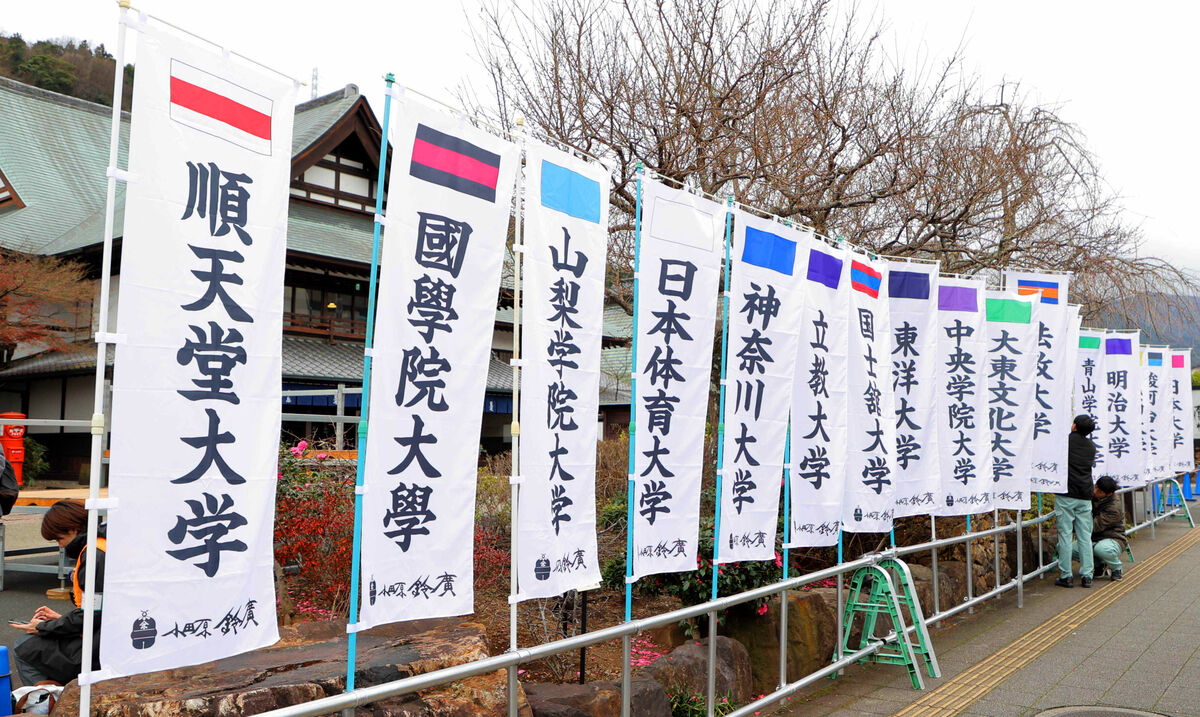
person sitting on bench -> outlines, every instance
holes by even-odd
[[[74,500],[59,500],[47,511],[42,520],[41,533],[46,540],[55,541],[76,564],[72,577],[72,593],[75,609],[63,615],[46,606],[39,607],[28,623],[11,622],[11,626],[28,634],[12,646],[15,664],[23,685],[28,686],[47,680],[64,685],[77,677],[82,671],[84,613],[82,609],[86,571],[90,568],[86,563],[87,515],[83,502]],[[100,527],[96,548],[96,588],[92,670],[99,669],[100,610],[106,542],[104,527]]]

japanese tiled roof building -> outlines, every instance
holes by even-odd
[[[297,105],[295,111],[284,302],[283,375],[284,389],[344,385],[352,387],[361,383],[362,353],[381,129],[368,101],[353,84]],[[0,249],[32,254],[65,256],[83,261],[98,278],[103,236],[111,108],[0,78]],[[90,339],[79,341],[79,351],[45,352],[20,347],[11,363],[0,368],[0,410],[22,410],[32,417],[72,418],[89,416],[96,348]],[[487,410],[507,416],[510,411],[512,315],[512,272],[506,268],[498,301],[492,365],[489,369]],[[605,314],[605,372],[601,404],[627,417],[628,395],[620,376],[627,376],[631,317],[615,306]],[[119,273],[125,185],[117,182],[113,275]],[[120,166],[125,166],[130,115],[122,113]],[[310,399],[304,410],[331,412],[333,403]],[[80,339],[96,331],[94,306],[91,326],[81,326]],[[498,414],[490,427],[496,432],[501,420]],[[357,408],[356,395],[348,407]]]

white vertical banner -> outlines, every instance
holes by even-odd
[[[685,191],[674,189],[652,180],[643,180],[637,307],[637,348],[633,364],[637,379],[633,436],[635,497],[633,516],[633,576],[695,570],[699,534],[701,481],[704,465],[704,442],[712,374],[713,342],[720,283],[727,208]]]
[[[123,243],[114,387],[108,529],[101,643],[102,679],[196,664],[267,646],[278,640],[273,572],[273,520],[281,405],[282,298],[295,83],[150,22],[139,28]]]
[[[595,475],[604,292],[608,230],[610,174],[603,165],[582,160],[538,142],[530,142],[526,154],[525,233],[522,354],[523,358],[521,409],[523,417],[517,542],[519,599],[550,597],[600,582],[595,521]],[[661,452],[651,476],[668,456]]]
[[[798,263],[804,278],[801,283],[804,296],[797,349],[796,378],[792,390],[790,452],[790,495],[791,547],[836,546],[840,535],[843,501],[845,492],[848,419],[847,360],[849,313],[849,255],[845,250],[831,246],[809,234],[798,245]]]
[[[887,286],[890,317],[890,370],[895,403],[896,445],[894,482],[896,517],[930,514],[939,508],[936,499],[940,491],[938,424],[937,355],[939,320],[937,308],[939,265],[889,261]]]
[[[364,587],[358,630],[400,620],[460,615],[473,612],[473,538],[477,453],[494,314],[519,156],[516,145],[404,96],[395,98],[390,186],[382,248],[364,477],[361,578]]]
[[[1104,463],[1105,450],[1107,442],[1101,440],[1101,436],[1106,432],[1108,423],[1108,413],[1104,399],[1105,365],[1104,342],[1105,332],[1101,330],[1082,329],[1078,332],[1076,367],[1074,386],[1074,415],[1087,415],[1093,419],[1096,428],[1087,436],[1096,448],[1094,475],[1103,475],[1101,468]]]
[[[1033,461],[1033,432],[1029,429],[1034,420],[1037,359],[1038,304],[1031,298],[1018,296],[1012,292],[988,291],[986,302],[988,349],[986,364],[988,396],[988,417],[991,434],[993,508],[1025,510],[1030,507],[1030,472]]]
[[[780,491],[803,296],[796,260],[801,232],[738,210],[734,212],[736,227],[729,304],[729,327],[726,363],[726,402],[717,563],[774,559]]]
[[[1171,359],[1169,348],[1160,346],[1143,349],[1141,353],[1142,376],[1141,381],[1143,447],[1146,459],[1142,483],[1174,474],[1170,466],[1170,445],[1168,432],[1171,416],[1171,406],[1168,395]]]
[[[1061,410],[1072,418],[1079,412],[1075,410],[1074,399],[1077,390],[1075,380],[1079,363],[1079,358],[1081,327],[1080,305],[1069,305],[1068,328],[1068,337],[1064,365],[1069,378],[1067,390],[1068,400]],[[1071,426],[1068,422],[1068,431]]]
[[[1141,481],[1145,463],[1141,434],[1141,368],[1138,363],[1140,348],[1140,331],[1107,332],[1103,338],[1104,370],[1100,401],[1105,404],[1107,414],[1100,440],[1104,446],[1106,458],[1102,474],[1111,476],[1121,485],[1137,485]]]
[[[1079,367],[1079,342],[1081,330],[1081,306],[1077,304],[1067,306],[1068,312],[1066,338],[1061,371],[1067,376],[1067,384],[1065,388],[1065,398],[1059,410],[1057,420],[1061,419],[1066,422],[1068,440],[1074,416],[1079,414],[1074,404],[1078,385],[1077,383]],[[1066,493],[1067,487],[1065,482],[1056,494]],[[1066,450],[1064,446],[1064,456]]]
[[[1195,418],[1191,385],[1191,349],[1172,349],[1171,354],[1170,387],[1171,413],[1171,424],[1169,429],[1171,454],[1170,468],[1174,472],[1189,472],[1194,470],[1196,465],[1194,451]]]
[[[1035,404],[1032,424],[1033,458],[1030,476],[1031,490],[1035,492],[1058,493],[1067,491],[1067,445],[1071,424],[1068,413],[1074,367],[1066,361],[1071,317],[1075,312],[1067,305],[1070,275],[1005,271],[1004,276],[1006,290],[1034,299],[1038,304],[1036,334]]]
[[[991,490],[992,480],[991,435],[988,424],[987,363],[988,344],[985,317],[986,282],[981,279],[939,277],[937,312],[938,322],[936,384],[938,388],[940,489],[937,514],[950,516],[967,515],[990,511],[992,507]]]
[[[1037,493],[1062,493],[1067,491],[1067,437],[1070,433],[1069,401],[1075,365],[1067,362],[1070,322],[1079,309],[1067,306],[1070,273],[1049,273],[1014,271],[1004,271],[1004,288],[1021,296],[1027,296],[1038,303],[1037,346],[1037,367],[1034,373],[1033,416],[1033,461],[1030,474],[1030,489]]]
[[[890,374],[889,308],[886,291],[888,266],[886,261],[871,259],[861,255],[849,258],[850,310],[848,334],[848,429],[845,495],[843,505],[843,530],[850,532],[887,532],[892,528],[895,505],[896,430],[894,396]]]

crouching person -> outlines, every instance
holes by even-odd
[[[1092,513],[1093,517],[1093,527],[1092,540],[1096,566],[1095,577],[1101,577],[1106,568],[1111,580],[1119,582],[1122,578],[1122,564],[1120,556],[1127,546],[1127,538],[1125,534],[1125,522],[1122,503],[1115,494],[1118,488],[1114,479],[1110,476],[1102,476],[1095,484]]]

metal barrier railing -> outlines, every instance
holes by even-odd
[[[838,577],[881,561],[930,551],[934,613],[923,619],[927,627],[1015,589],[1018,608],[1023,607],[1023,585],[1057,567],[1057,562],[1046,563],[1041,525],[1055,516],[1053,512],[1042,513],[1039,495],[1037,518],[1024,520],[1022,511],[1015,511],[1015,520],[999,526],[999,511],[993,512],[995,526],[981,530],[969,531],[961,535],[937,538],[936,516],[930,516],[931,540],[922,543],[886,549],[825,569],[697,605],[542,644],[467,663],[268,712],[272,717],[300,717],[322,715],[401,695],[617,639],[627,640],[642,631],[708,615],[711,634],[716,634],[717,613],[735,605],[778,595],[783,606],[786,592],[825,579]],[[895,631],[855,653],[842,654],[842,596],[839,590],[837,610],[838,643],[832,664],[792,682],[786,682],[786,620],[780,620],[780,680],[778,689],[728,714],[734,717],[746,717],[791,696],[799,690],[870,655],[897,639]],[[1175,477],[1158,479],[1142,486],[1119,489],[1117,495],[1133,494],[1141,499],[1140,513],[1145,519],[1126,529],[1127,536],[1148,527],[1154,539],[1156,523],[1176,515],[1192,520],[1181,484]],[[941,549],[965,543],[968,557],[965,561],[966,596],[960,604],[942,610],[938,564]],[[335,389],[285,390],[284,397],[335,396],[337,416],[283,413],[283,420],[330,421],[339,425],[357,421],[358,417],[344,415],[344,396],[362,389],[339,387]],[[994,588],[975,596],[971,543],[989,537],[993,539]],[[999,538],[1010,531],[1016,534],[1015,577],[1001,583]],[[35,426],[88,428],[91,421],[70,419],[5,419],[4,424]],[[1028,573],[1023,571],[1025,529],[1036,525],[1039,567]],[[1180,505],[1169,509],[1165,501],[1153,496],[1164,483],[1174,487]],[[623,697],[631,693],[631,669],[628,650],[623,650]],[[715,681],[715,664],[711,640],[707,684]],[[715,714],[711,688],[706,696],[708,716]],[[916,625],[908,625],[905,633],[916,631]],[[515,694],[510,692],[509,703],[515,702]]]
[[[520,648],[486,658],[263,713],[272,717],[315,717],[364,705],[555,655],[619,639],[626,639],[647,630],[707,615],[711,618],[727,608],[763,598],[778,596],[818,581],[841,576],[886,559],[930,551],[932,560],[934,613],[923,620],[929,626],[1014,589],[1018,595],[1018,607],[1022,606],[1024,584],[1058,567],[1056,562],[1044,563],[1041,524],[1054,517],[1054,512],[1040,513],[1037,517],[1026,521],[1020,512],[1007,524],[945,538],[936,538],[936,519],[931,520],[931,541],[872,553],[842,564],[704,603],[530,647]],[[811,684],[873,654],[897,638],[895,631],[859,651],[841,655],[841,644],[831,664],[794,681],[786,682],[786,633],[780,633],[780,686],[774,691],[728,714],[732,717],[747,717],[775,704]],[[995,588],[974,596],[970,543],[991,536],[997,545],[1001,535],[1012,531],[1016,536],[1016,576],[1001,584],[998,551],[994,562]],[[1174,477],[1155,480],[1143,486],[1118,490],[1118,494],[1141,494],[1143,515],[1150,516],[1125,531],[1130,534],[1178,514],[1192,521],[1180,483]],[[936,552],[945,547],[967,543],[967,597],[959,604],[941,611]],[[1037,525],[1039,567],[1028,573],[1023,572],[1023,542],[1025,529]],[[1159,510],[1157,502],[1149,499],[1149,490],[1161,484],[1174,485],[1181,505],[1170,510]],[[631,694],[631,670],[627,650],[624,654],[622,696]],[[707,667],[710,684],[715,674],[715,662],[710,659]],[[711,693],[707,698],[707,715],[715,713]],[[510,706],[515,704],[516,694],[509,691]],[[916,630],[915,624],[904,628],[907,633]],[[842,607],[839,603],[839,634]]]

